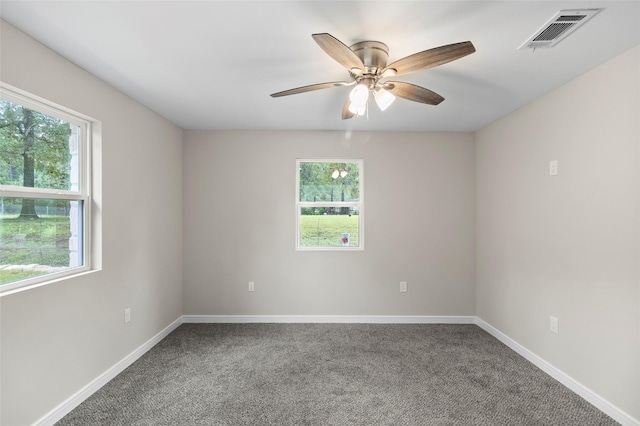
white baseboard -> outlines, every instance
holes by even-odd
[[[182,317],[184,323],[353,323],[392,324],[475,324],[476,316],[388,316],[344,315],[186,315]]]
[[[34,425],[43,426],[52,426],[85,400],[138,359],[183,323],[181,316],[160,332],[91,382],[75,394],[59,405],[46,415],[37,421]]]
[[[640,421],[634,418],[580,383],[540,357],[492,326],[479,318],[476,318],[476,324],[483,329],[529,361],[562,384],[606,414],[624,426],[640,426]]]

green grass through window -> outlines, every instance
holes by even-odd
[[[14,216],[0,216],[0,285],[48,273],[41,268],[31,269],[3,269],[3,267],[17,265],[40,265],[50,267],[69,267],[69,257],[70,219],[66,216],[41,216],[36,219],[24,219]]]
[[[338,247],[342,245],[341,238],[341,234],[345,232],[350,233],[350,246],[359,246],[359,215],[300,215],[300,246],[305,247]]]

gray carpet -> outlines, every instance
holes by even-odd
[[[282,324],[183,324],[146,354],[61,420],[58,425],[399,425],[610,425],[617,423],[475,325]]]

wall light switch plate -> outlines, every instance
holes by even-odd
[[[551,160],[549,163],[549,174],[550,176],[554,176],[558,175],[558,160]]]
[[[253,282],[248,282],[248,291],[251,292],[255,291],[255,283]]]
[[[559,323],[558,318],[554,317],[555,316],[550,316],[550,331],[556,334],[559,334]]]
[[[408,288],[407,287],[407,282],[400,282],[400,292],[405,293],[403,292],[407,292]]]
[[[130,322],[131,318],[131,310],[130,308],[126,308],[124,311],[124,323],[126,323]]]

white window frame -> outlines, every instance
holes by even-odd
[[[42,113],[65,121],[79,127],[78,160],[78,190],[66,190],[5,185],[0,185],[0,197],[28,198],[37,199],[56,199],[82,202],[81,226],[82,232],[78,242],[78,250],[82,257],[82,265],[75,267],[70,267],[61,271],[42,275],[10,283],[0,285],[0,296],[3,296],[58,281],[63,278],[74,276],[96,269],[100,262],[95,262],[94,244],[95,230],[92,213],[92,205],[94,201],[92,197],[93,184],[92,165],[95,161],[93,157],[93,146],[100,141],[100,123],[86,116],[56,104],[4,83],[0,82],[0,98]]]
[[[296,187],[295,202],[296,216],[295,247],[296,251],[364,251],[364,174],[364,160],[360,159],[338,158],[340,159],[330,158],[326,159],[322,158],[315,158],[307,159],[296,159]],[[347,202],[304,202],[300,201],[300,164],[306,162],[329,163],[357,163],[359,168],[359,183],[360,187],[359,194],[359,201]],[[326,246],[316,247],[300,246],[300,217],[302,208],[314,208],[312,207],[327,208],[339,208],[344,207],[357,208],[359,217],[358,224],[358,238],[359,246],[336,246],[332,247]]]

